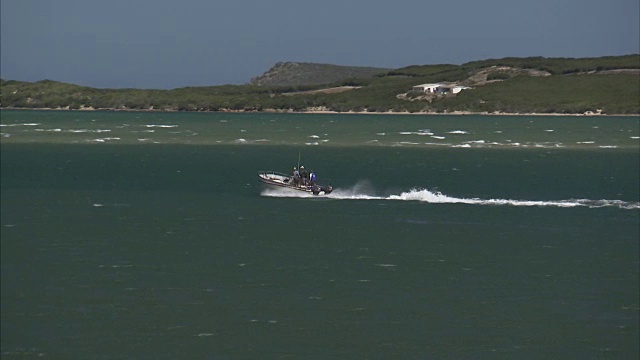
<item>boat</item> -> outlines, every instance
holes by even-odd
[[[309,193],[314,195],[318,195],[322,194],[326,195],[332,192],[333,189],[331,185],[321,185],[316,183],[311,185],[295,184],[293,177],[294,176],[274,171],[259,171],[258,176],[259,180],[268,187],[278,189],[282,189],[284,188]]]

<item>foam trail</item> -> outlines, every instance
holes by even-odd
[[[267,188],[262,191],[261,194],[262,196],[271,197],[276,197],[289,198],[293,197],[302,198],[307,198],[314,197],[314,195],[305,192],[283,188],[279,189],[275,189]]]
[[[587,207],[591,208],[610,207],[616,207],[624,209],[640,209],[640,203],[636,202],[627,202],[620,200],[601,200],[579,199],[557,200],[546,201],[530,200],[496,199],[460,198],[450,197],[438,192],[432,192],[428,190],[421,190],[415,189],[408,192],[404,192],[399,195],[390,195],[389,200],[400,200],[421,201],[431,203],[458,203],[476,205],[490,205],[499,206],[503,205],[516,206],[558,207]]]
[[[629,202],[621,200],[609,200],[603,199],[599,200],[581,199],[553,200],[548,201],[532,200],[494,199],[466,198],[459,198],[448,196],[439,192],[435,192],[424,189],[414,189],[396,194],[385,196],[374,195],[370,188],[370,184],[366,182],[360,182],[350,189],[346,189],[336,188],[331,194],[320,196],[322,198],[349,200],[380,200],[403,201],[412,201],[423,202],[433,204],[460,204],[490,206],[513,206],[536,207],[558,207],[562,208],[585,207],[591,208],[614,207],[631,210],[636,209],[640,209],[640,202]],[[281,197],[313,198],[317,196],[293,190],[281,189],[273,190],[269,189],[262,192],[262,196]]]

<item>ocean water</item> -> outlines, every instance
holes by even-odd
[[[1,188],[1,358],[153,358],[234,359],[299,358],[303,359],[586,358],[635,359],[640,355],[640,117],[545,117],[340,115],[16,111],[0,111]],[[327,197],[263,189],[256,176],[259,170],[287,171],[299,164],[316,171],[320,182],[331,183],[335,190]]]

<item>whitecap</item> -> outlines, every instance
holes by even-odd
[[[99,142],[103,143],[109,141],[121,140],[121,138],[117,137],[107,137],[107,138],[89,139],[86,141],[93,142]]]
[[[400,147],[406,145],[417,145],[420,143],[406,142],[395,142],[391,145],[394,147]]]
[[[422,136],[433,135],[433,133],[432,133],[427,130],[428,131],[422,130],[420,130],[416,132],[409,132],[407,131],[399,132],[399,134],[404,135],[417,135]]]
[[[74,133],[96,133],[111,132],[111,130],[109,129],[98,129],[94,130],[90,129],[68,129],[70,130],[65,130],[65,132]]]
[[[442,140],[446,139],[446,137],[442,136],[438,136],[432,135],[431,137],[435,139]]]
[[[42,124],[38,123],[20,123],[16,124],[0,124],[0,127],[7,127],[24,126],[39,126]]]
[[[179,126],[177,125],[171,125],[153,124],[147,124],[149,125],[144,125],[145,127],[150,128],[174,128]]]
[[[313,138],[316,139],[320,138],[320,136],[316,135],[310,135],[309,138]]]
[[[423,144],[427,145],[440,146],[450,146],[453,144],[447,143],[434,143],[426,142]]]
[[[469,134],[469,132],[461,130],[457,130],[453,131],[450,131],[449,134],[461,134],[459,135]]]

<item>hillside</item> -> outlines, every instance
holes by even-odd
[[[9,108],[92,109],[182,111],[311,111],[360,112],[412,112],[446,113],[459,112],[492,113],[553,113],[576,114],[591,113],[614,114],[640,114],[640,54],[611,57],[570,59],[566,58],[511,58],[483,60],[464,64],[416,65],[390,70],[298,63],[279,63],[250,84],[201,87],[189,87],[170,90],[98,89],[46,80],[32,83],[0,79],[0,107]],[[450,94],[425,96],[412,90],[413,86],[426,83],[458,84],[472,87],[455,95]],[[271,81],[282,85],[265,85]],[[356,76],[358,68],[363,71]]]
[[[391,69],[368,67],[340,66],[341,65],[322,64],[302,62],[279,62],[263,74],[252,79],[248,84],[262,86],[299,86],[325,84],[341,81],[351,78],[366,78],[385,73]]]

